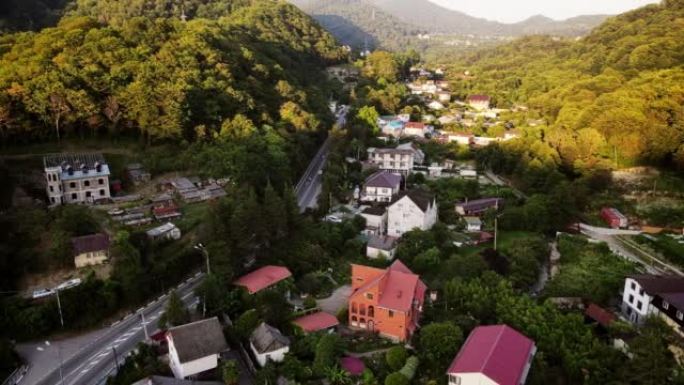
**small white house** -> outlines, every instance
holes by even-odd
[[[207,319],[171,328],[166,333],[169,350],[169,365],[175,377],[180,379],[213,369],[217,368],[219,355],[228,348],[221,326],[217,317]]]
[[[399,191],[402,179],[401,175],[395,174],[385,170],[381,170],[371,175],[365,180],[361,196],[361,200],[367,202],[390,202],[393,196],[397,194]]]
[[[365,209],[361,212],[361,216],[366,220],[366,227],[364,233],[367,235],[381,235],[385,234],[387,227],[387,210],[383,207],[375,206],[377,207],[370,207]]]
[[[290,342],[288,338],[281,334],[279,330],[262,322],[253,332],[250,338],[250,347],[256,357],[258,362],[261,367],[265,366],[268,361],[279,362],[283,361],[285,354],[289,352],[289,348]]]
[[[424,191],[418,190],[411,190],[400,194],[389,207],[388,212],[388,235],[398,237],[409,231],[416,229],[425,230],[431,229],[437,221],[437,204],[434,195]]]
[[[393,260],[397,249],[398,238],[390,236],[384,236],[371,236],[367,244],[366,251],[366,257],[373,259],[383,258],[387,260]]]
[[[471,232],[478,232],[482,230],[482,222],[480,218],[479,217],[475,217],[467,216],[469,217],[464,217],[464,220],[466,224],[466,231]]]
[[[631,322],[638,325],[642,324],[649,316],[658,316],[678,333],[682,334],[682,328],[684,324],[684,283],[684,277],[669,275],[652,275],[644,274],[631,276],[625,279],[621,309],[624,316]]]
[[[146,232],[147,237],[152,240],[162,240],[160,239],[169,240],[177,240],[181,238],[181,232],[179,228],[174,224],[170,222],[162,225],[151,229]]]
[[[443,104],[437,101],[432,101],[426,106],[431,109],[437,111],[443,110],[445,107]]]

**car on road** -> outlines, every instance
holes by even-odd
[[[119,208],[115,208],[117,209],[112,209],[107,212],[110,216],[116,216],[124,214],[124,210],[123,210]]]
[[[325,221],[333,223],[342,223],[342,219],[338,216],[334,215],[329,215],[324,218]]]
[[[81,284],[82,280],[79,278],[74,278],[76,279],[71,279],[60,284],[53,289],[54,290],[64,290],[72,288],[77,286]]]
[[[33,291],[32,296],[33,299],[38,299],[43,298],[54,295],[55,293],[52,289],[44,288],[46,289],[42,289]]]

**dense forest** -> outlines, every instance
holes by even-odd
[[[265,123],[286,131],[316,132],[327,115],[325,79],[320,70],[323,65],[344,59],[345,54],[330,35],[295,7],[284,2],[267,0],[182,2],[184,9],[178,8],[172,0],[149,2],[131,0],[126,1],[83,1],[54,27],[35,33],[28,32],[4,35],[0,41],[0,128],[3,141],[24,142],[37,139],[55,138],[72,133],[99,133],[144,135],[150,141],[158,139],[182,139],[191,140],[221,136],[245,136]],[[177,18],[156,18],[176,13]]]
[[[475,93],[490,94],[498,107],[508,107],[523,103],[530,108],[527,118],[543,118],[547,125],[528,130],[538,154],[530,154],[532,146],[525,144],[519,147],[517,153],[529,158],[538,158],[538,163],[556,162],[570,170],[579,171],[599,167],[621,167],[639,163],[664,164],[684,167],[684,82],[684,0],[666,0],[661,4],[648,6],[610,19],[585,38],[575,42],[544,37],[528,37],[503,46],[468,54],[454,62],[449,63],[456,90],[462,96]],[[470,71],[474,76],[463,80],[462,71]],[[521,118],[520,125],[525,126],[527,121]]]

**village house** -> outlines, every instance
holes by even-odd
[[[147,171],[145,169],[140,163],[134,163],[126,166],[126,176],[129,182],[136,186],[150,181],[151,179],[151,174]]]
[[[448,143],[454,142],[458,143],[460,145],[468,146],[472,144],[473,144],[473,140],[474,136],[473,135],[468,133],[463,133],[456,132],[452,133],[446,133]]]
[[[383,235],[374,235],[369,238],[366,248],[366,256],[371,259],[383,258],[387,260],[393,260],[395,256],[396,251],[399,238]]]
[[[494,209],[498,211],[504,204],[504,200],[501,198],[484,198],[482,199],[472,200],[459,203],[455,206],[456,213],[462,216],[478,216],[490,209]]]
[[[375,166],[382,170],[386,170],[391,172],[400,174],[405,176],[410,173],[414,166],[416,152],[413,150],[394,148],[377,148],[371,147],[367,149],[369,165]]]
[[[289,350],[290,340],[277,329],[263,322],[252,332],[249,339],[250,347],[256,358],[260,366],[263,367],[270,361],[275,362],[283,362],[285,355]]]
[[[472,95],[467,98],[467,104],[476,110],[480,111],[489,109],[490,107],[491,97],[484,95]]]
[[[414,229],[425,230],[431,229],[437,221],[437,203],[434,195],[428,192],[420,190],[411,190],[399,194],[393,201],[388,209],[388,235],[399,237],[405,233]]]
[[[56,154],[43,157],[45,178],[47,182],[46,189],[50,206],[75,203],[93,203],[100,200],[110,199],[110,191],[109,184],[110,170],[105,160],[101,154]]]
[[[409,150],[413,152],[414,161],[414,165],[422,165],[425,160],[425,155],[423,151],[413,142],[406,142],[408,143],[403,143],[395,147],[400,150]]]
[[[438,122],[442,125],[446,125],[455,123],[459,121],[460,117],[456,115],[452,114],[448,114],[441,116],[438,120]]]
[[[386,170],[381,170],[369,176],[364,183],[360,199],[361,201],[370,202],[390,202],[393,196],[399,192],[402,179],[402,175],[394,174]]]
[[[74,254],[74,263],[77,268],[102,264],[108,260],[109,254],[109,239],[108,234],[100,233],[71,238],[73,256]]]
[[[447,91],[438,91],[437,94],[437,100],[442,103],[449,103],[451,100],[451,93]]]
[[[361,216],[366,220],[366,227],[364,231],[365,235],[382,235],[386,233],[387,227],[387,211],[385,207],[377,206],[369,207],[365,209],[361,212]]]
[[[658,316],[678,333],[684,337],[684,316],[684,277],[665,275],[649,275],[645,274],[626,277],[623,293],[621,309],[623,315],[631,322],[638,325],[642,324],[649,316]]]
[[[478,217],[464,217],[464,220],[466,224],[466,231],[469,232],[478,232],[482,230],[482,220]]]
[[[247,290],[249,294],[254,294],[273,286],[291,277],[292,273],[285,267],[281,266],[267,265],[249,273],[239,278],[233,282],[234,285],[243,287]]]
[[[479,326],[472,331],[447,371],[449,385],[521,385],[525,384],[536,351],[536,347],[533,341],[507,325],[493,325],[491,326]]]
[[[409,122],[405,124],[403,132],[403,136],[408,136],[424,138],[428,134],[432,133],[431,127],[421,122]]]
[[[400,261],[395,261],[388,269],[381,269],[360,265],[352,265],[352,276],[351,280],[352,290],[349,300],[349,324],[351,328],[376,332],[381,336],[396,341],[404,342],[409,340],[413,334],[419,327],[419,320],[422,313],[427,286],[421,281],[419,276],[413,273]]]
[[[298,318],[293,321],[293,324],[301,329],[305,334],[319,332],[333,333],[339,324],[338,318],[326,312],[317,312],[310,314]]]
[[[427,107],[433,110],[438,111],[445,109],[445,105],[438,101],[431,101],[431,102],[427,104]]]
[[[147,237],[151,240],[177,240],[181,238],[181,230],[174,224],[169,222],[159,226],[146,231]]]
[[[170,328],[165,334],[169,349],[169,365],[175,377],[181,379],[217,368],[219,355],[228,349],[221,325],[216,317]]]

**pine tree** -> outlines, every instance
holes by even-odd
[[[160,327],[169,326],[175,326],[182,325],[189,322],[190,318],[189,313],[176,291],[174,289],[169,295],[168,301],[166,306],[164,315],[159,319]]]

